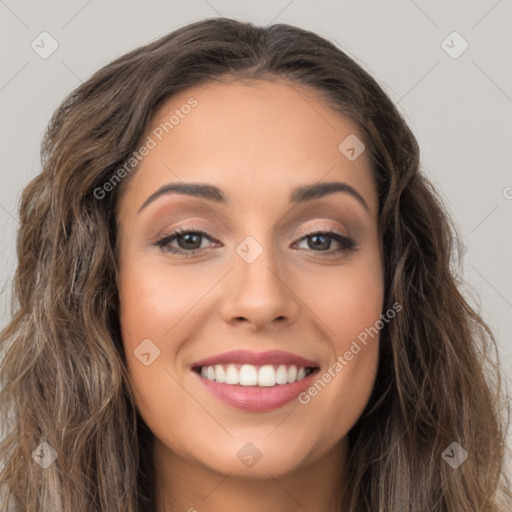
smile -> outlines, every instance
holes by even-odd
[[[318,372],[319,366],[314,362],[290,353],[278,351],[259,353],[240,350],[223,354],[195,363],[191,368],[199,377],[201,382],[208,392],[229,405],[247,411],[269,411],[282,406],[291,401],[310,385],[313,375]]]
[[[210,380],[231,385],[270,387],[301,381],[312,372],[315,368],[307,367],[299,367],[292,365],[288,366],[284,365],[271,365],[257,366],[249,364],[239,365],[232,364],[226,365],[218,364],[214,366],[202,366],[200,371],[201,376]]]

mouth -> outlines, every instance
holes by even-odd
[[[315,371],[318,367],[289,365],[268,365],[259,366],[248,364],[218,364],[214,365],[193,367],[193,370],[203,378],[228,385],[252,386],[263,387],[274,387],[299,382],[304,379]]]
[[[291,401],[310,385],[315,375],[321,369],[317,363],[290,353],[279,351],[260,353],[244,351],[235,351],[210,358],[193,364],[191,369],[199,377],[201,382],[210,393],[223,402],[233,407],[247,411],[269,411],[282,406]]]

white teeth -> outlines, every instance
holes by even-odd
[[[239,373],[235,366],[231,364],[227,366],[225,377],[225,383],[227,384],[234,385],[239,383]]]
[[[297,367],[294,365],[293,365],[289,367],[287,373],[287,379],[288,383],[291,383],[296,382],[297,372]]]
[[[287,366],[283,364],[276,366],[270,364],[259,367],[249,364],[244,364],[238,370],[236,364],[221,365],[223,364],[217,364],[213,366],[205,366],[201,367],[201,377],[231,385],[270,387],[301,381],[306,377],[306,368],[293,365]]]
[[[245,386],[253,386],[257,385],[258,381],[258,371],[253,365],[245,364],[240,368],[239,375],[239,381],[240,385]]]
[[[276,378],[275,380],[277,384],[284,384],[288,383],[288,379],[286,366],[284,365],[280,365],[277,370],[276,374]]]
[[[225,372],[223,366],[218,364],[219,365],[215,365],[215,379],[217,382],[224,383],[225,381]]]
[[[258,386],[269,387],[276,385],[276,373],[272,365],[266,365],[261,367],[258,373]]]

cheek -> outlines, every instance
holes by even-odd
[[[301,279],[297,282],[299,286],[295,290],[315,316],[322,321],[329,337],[330,343],[337,353],[344,352],[347,341],[355,338],[363,330],[376,322],[382,312],[384,289],[382,269],[379,258],[373,257],[358,260],[352,265],[341,266],[336,269],[328,269],[314,275],[309,275],[307,279]]]
[[[165,280],[165,273],[154,270],[150,264],[146,265],[130,257],[128,250],[124,255],[119,278],[120,320],[122,340],[132,387],[136,397],[137,405],[145,418],[146,412],[150,411],[172,384],[172,378],[165,372],[176,350],[174,346],[168,343],[164,345],[162,341],[164,333],[171,330],[181,316],[185,314],[186,297],[182,295],[188,291],[183,287],[180,294],[179,278],[173,282],[172,288]],[[153,410],[150,417],[158,417],[158,410]]]
[[[329,450],[332,445],[340,439],[344,438],[360,418],[367,404],[372,392],[376,376],[378,359],[378,335],[365,348],[360,344],[354,351],[348,350],[352,355],[350,360],[345,356],[346,351],[341,355],[337,356],[337,360],[317,376],[317,378],[307,390],[299,396],[299,401],[302,405],[304,410],[301,416],[311,418],[308,430],[316,432],[314,451],[323,452]]]
[[[179,377],[174,366],[180,343],[172,343],[173,339],[180,340],[181,321],[193,303],[197,301],[196,295],[200,290],[193,290],[179,272],[173,275],[172,284],[163,269],[158,270],[152,265],[131,265],[127,257],[119,279],[120,319],[122,339],[130,381],[138,410],[151,431],[156,435],[163,438],[171,432],[180,438],[187,435],[194,435],[195,427],[189,422],[179,422],[173,421],[173,411],[184,411],[194,409],[195,403],[178,382]]]
[[[305,407],[316,428],[325,433],[318,443],[326,443],[330,440],[344,436],[350,430],[362,413],[370,397],[376,377],[378,363],[380,322],[382,312],[384,288],[382,270],[378,259],[369,259],[358,265],[340,267],[337,272],[325,277],[317,276],[316,286],[311,286],[301,292],[306,304],[311,304],[315,315],[323,322],[325,337],[331,351],[331,363],[319,373],[312,386],[305,391],[299,398],[300,403]]]
[[[138,409],[152,431],[157,432],[164,426],[176,433],[183,430],[182,435],[191,435],[189,422],[174,422],[172,411],[195,411],[198,415],[197,404],[180,383],[184,377],[180,361],[180,350],[200,327],[199,302],[220,279],[217,270],[199,274],[193,267],[171,268],[168,264],[134,254],[127,250],[124,254],[119,278],[120,320],[122,339],[131,383]]]
[[[172,351],[173,345],[168,342],[176,337],[176,331],[180,330],[180,323],[215,283],[219,279],[215,273],[206,273],[200,276],[183,270],[171,270],[164,265],[148,261],[146,265],[141,257],[141,262],[131,261],[127,258],[119,279],[119,293],[121,305],[120,312],[120,319],[125,349],[131,351],[145,338],[150,338],[156,340],[165,340],[165,351]]]

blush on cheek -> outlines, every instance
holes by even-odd
[[[329,336],[334,337],[342,343],[346,340],[353,339],[366,328],[372,326],[380,317],[382,310],[383,297],[380,284],[360,282],[352,276],[344,281],[340,278],[340,285],[330,283],[327,287],[318,286],[309,291],[307,295],[303,294],[306,303],[313,305],[312,310],[329,329]]]

